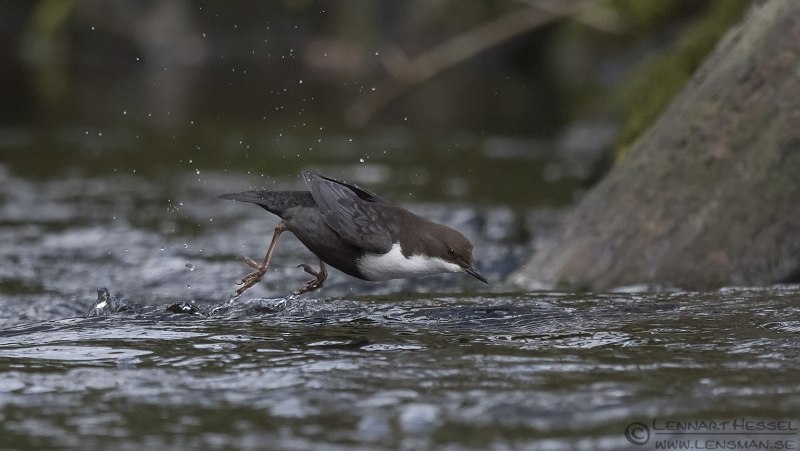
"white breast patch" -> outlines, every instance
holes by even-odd
[[[413,255],[407,258],[402,253],[399,242],[394,243],[390,251],[384,254],[379,254],[367,252],[357,263],[358,269],[368,280],[379,281],[393,279],[416,277],[447,272],[461,272],[462,268],[458,265],[444,260],[440,258],[421,255]]]

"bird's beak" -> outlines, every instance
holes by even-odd
[[[474,265],[467,267],[464,268],[464,272],[465,272],[473,276],[479,280],[483,282],[488,284],[489,283],[487,279],[482,275]]]

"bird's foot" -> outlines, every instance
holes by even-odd
[[[314,271],[308,264],[301,264],[296,267],[301,268],[307,273],[315,277],[302,287],[296,290],[292,291],[292,294],[297,295],[317,290],[322,287],[327,277],[327,271],[322,263],[319,271]]]
[[[244,292],[261,281],[266,273],[267,269],[267,266],[259,263],[249,257],[245,256],[244,259],[245,264],[255,269],[255,271],[243,277],[241,281],[237,282],[238,285],[242,285],[236,291],[237,296],[241,296]]]

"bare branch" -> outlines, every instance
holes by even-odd
[[[538,1],[530,3],[530,7],[521,8],[446,41],[436,47],[413,58],[409,58],[399,50],[390,52],[384,59],[384,64],[390,76],[379,83],[375,89],[361,95],[347,108],[346,117],[349,124],[355,127],[363,126],[377,113],[398,97],[418,84],[431,78],[448,68],[466,60],[491,47],[568,15],[574,15],[591,1],[567,2],[543,2]]]

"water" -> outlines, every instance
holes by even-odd
[[[0,104],[0,449],[405,449],[587,449],[678,449],[659,440],[699,439],[685,448],[714,449],[713,439],[768,441],[771,448],[800,448],[800,287],[735,288],[705,293],[645,293],[629,288],[619,293],[520,292],[503,282],[550,234],[567,208],[597,176],[617,138],[618,124],[607,118],[598,88],[617,85],[631,63],[591,64],[552,25],[489,50],[414,88],[373,117],[364,129],[347,128],[348,109],[358,100],[383,95],[384,62],[397,61],[397,47],[412,57],[480,22],[495,8],[469,7],[432,35],[430,6],[371,2],[351,17],[316,2],[262,2],[261,6],[179,2],[107,2],[103,8],[84,2],[14,3],[3,17],[7,52],[0,52],[9,99]],[[459,229],[473,241],[478,266],[492,283],[486,286],[463,274],[371,284],[332,271],[323,290],[290,299],[287,294],[309,278],[296,264],[316,262],[291,235],[284,233],[266,280],[230,304],[236,281],[249,272],[240,257],[262,258],[277,219],[257,207],[218,200],[217,194],[255,188],[300,189],[299,170],[303,167],[358,183],[427,217]],[[588,66],[600,68],[577,78],[564,71]],[[363,45],[368,58],[347,61]],[[398,30],[421,30],[410,41]]]
[[[249,271],[240,256],[262,257],[277,219],[259,208],[216,199],[217,194],[256,186],[294,188],[302,186],[292,165],[264,173],[241,164],[215,163],[197,168],[194,146],[179,141],[177,154],[135,159],[136,146],[99,157],[77,151],[74,162],[56,166],[64,142],[50,146],[24,145],[0,166],[0,443],[0,448],[143,449],[596,449],[655,448],[658,440],[680,438],[664,428],[703,421],[731,422],[787,421],[785,435],[753,435],[729,425],[725,435],[696,435],[689,438],[791,440],[797,445],[800,405],[800,287],[735,288],[706,293],[645,293],[631,287],[619,293],[519,292],[502,282],[552,230],[561,214],[556,200],[521,208],[527,185],[563,189],[575,181],[548,182],[525,179],[550,164],[515,156],[508,162],[523,169],[500,176],[495,154],[478,145],[465,151],[470,167],[495,169],[448,172],[436,158],[408,163],[388,154],[360,164],[358,155],[385,155],[372,148],[353,148],[333,163],[308,162],[325,173],[355,180],[425,216],[460,229],[475,243],[477,263],[492,283],[488,286],[459,274],[376,284],[359,281],[332,271],[324,289],[299,297],[286,297],[309,278],[296,264],[315,262],[291,234],[283,236],[266,280],[229,305],[236,281]],[[107,287],[106,310],[95,310],[98,287]],[[38,168],[30,155],[34,152],[51,166]],[[485,199],[471,197],[486,185]]]
[[[3,403],[1,431],[5,447],[141,448],[147,446],[182,448],[387,448],[422,449],[447,445],[451,449],[618,449],[630,446],[623,433],[627,424],[659,418],[684,420],[752,418],[794,420],[797,426],[800,329],[800,290],[792,288],[726,290],[718,293],[628,294],[586,295],[551,293],[512,293],[469,295],[436,294],[302,298],[289,301],[285,309],[270,312],[263,308],[276,300],[244,301],[212,317],[166,313],[161,306],[103,317],[64,319],[6,327],[0,334],[0,398]]]

